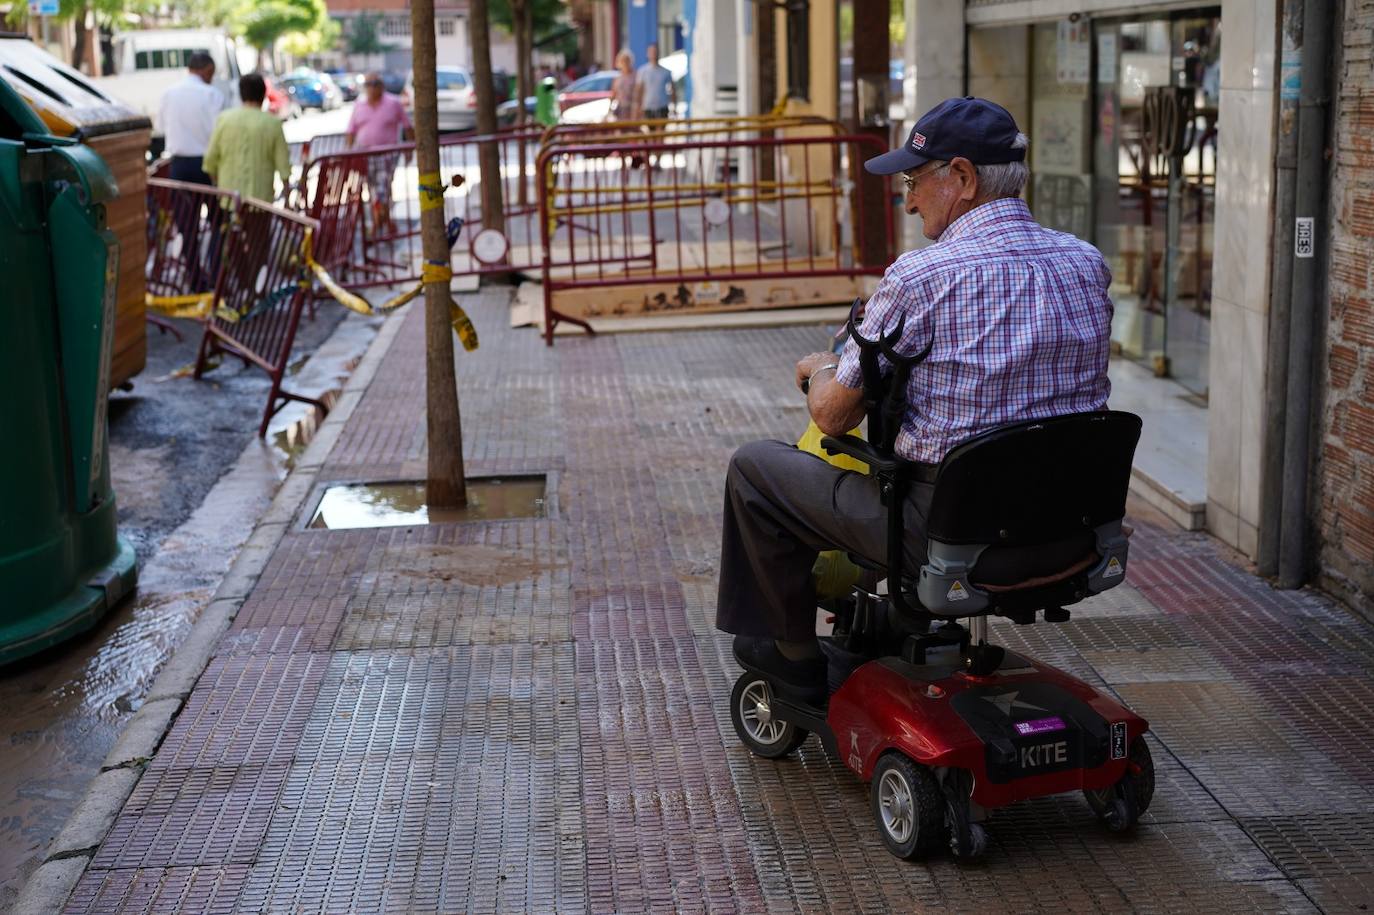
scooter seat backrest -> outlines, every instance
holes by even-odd
[[[1132,463],[1142,424],[1138,415],[1117,411],[1101,411],[1025,422],[984,433],[951,450],[939,467],[927,521],[928,538],[952,544],[1029,545],[1056,542],[1124,517]]]
[[[999,599],[977,587],[980,582],[1012,586],[1015,569],[1023,569],[1027,578],[1053,578],[1058,566],[1081,565],[1085,555],[1095,557],[1085,576],[1087,587],[1061,586],[1046,592],[1046,605],[1065,602],[1079,592],[1092,593],[1117,584],[1124,575],[1126,544],[1121,532],[1134,452],[1143,426],[1138,415],[1118,411],[1100,411],[1023,422],[983,433],[950,451],[939,466],[927,520],[928,558],[919,583],[920,600],[933,614],[965,615],[971,611],[996,612]],[[1019,594],[1016,600],[1021,609],[1037,600],[1035,594]],[[1000,570],[978,568],[982,557]]]

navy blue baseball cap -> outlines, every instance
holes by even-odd
[[[971,97],[946,99],[921,117],[902,146],[866,161],[864,167],[868,172],[878,175],[890,175],[908,171],[934,160],[946,161],[963,156],[975,165],[995,164],[1024,161],[1025,148],[1011,148],[1019,132],[1013,117],[1006,109],[990,101]]]

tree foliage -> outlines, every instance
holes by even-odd
[[[361,12],[352,21],[346,44],[348,53],[360,55],[382,54],[391,47],[381,39],[381,14]]]
[[[566,10],[566,6],[563,0],[525,0],[531,7],[531,14],[534,39],[536,43],[565,27],[562,17]],[[511,0],[489,0],[489,21],[509,34],[514,34],[514,22]]]
[[[323,0],[248,0],[239,7],[236,18],[237,30],[249,44],[261,50],[271,49],[280,38],[295,33],[306,34],[324,28],[328,21],[327,10]]]

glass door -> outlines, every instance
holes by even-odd
[[[1094,162],[1095,240],[1113,270],[1112,297],[1116,306],[1112,341],[1123,354],[1146,362],[1160,375],[1170,375],[1198,395],[1206,398],[1216,155],[1217,92],[1219,81],[1220,16],[1210,11],[1095,23]]]

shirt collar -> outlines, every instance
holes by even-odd
[[[979,206],[962,215],[948,226],[938,239],[941,244],[965,237],[989,234],[997,224],[1012,222],[1034,222],[1033,218],[1024,200],[1018,197],[995,199]]]

